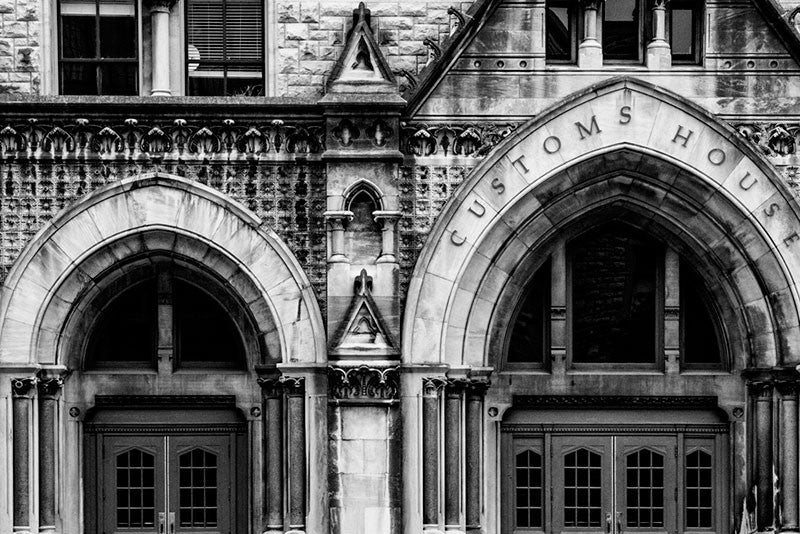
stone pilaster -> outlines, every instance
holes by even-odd
[[[39,464],[39,533],[55,532],[56,526],[56,465],[57,421],[58,398],[65,380],[60,376],[52,377],[46,376],[38,379],[38,401],[39,405],[38,416],[39,446],[38,454]]]
[[[481,467],[482,463],[483,413],[484,398],[489,385],[488,380],[471,380],[466,391],[465,424],[465,516],[467,533],[481,531]]]
[[[422,499],[423,513],[422,517],[424,532],[438,532],[439,520],[439,486],[440,482],[439,473],[440,468],[439,455],[439,449],[440,395],[447,382],[444,377],[429,377],[423,379],[422,416],[422,477],[423,492]]]
[[[13,457],[13,532],[23,534],[29,534],[31,530],[31,511],[30,507],[31,499],[30,468],[31,440],[31,413],[32,399],[38,379],[34,377],[12,378],[12,410],[13,428],[12,435]]]
[[[798,395],[800,389],[800,382],[793,380],[776,383],[776,387],[779,393],[779,401],[780,439],[779,472],[781,504],[781,530],[797,532],[800,526],[798,515],[798,508],[800,504],[798,497]]]
[[[280,376],[258,377],[258,382],[262,389],[264,423],[264,470],[265,494],[263,527],[265,533],[276,534],[284,532],[284,474],[283,470],[284,462],[283,421],[284,417],[283,396],[283,383]]]

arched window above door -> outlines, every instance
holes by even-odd
[[[663,368],[665,359],[671,358],[685,369],[722,369],[724,360],[724,341],[717,306],[703,279],[689,261],[665,243],[643,231],[621,222],[611,222],[593,228],[581,234],[560,240],[551,249],[545,261],[536,269],[519,301],[509,332],[506,359],[508,368],[540,367],[546,370],[555,358],[564,357],[570,368]]]
[[[90,369],[135,368],[157,368],[159,359],[171,360],[174,368],[195,368],[209,367],[225,369],[242,369],[245,364],[245,351],[242,336],[235,319],[241,319],[242,311],[235,301],[213,285],[203,284],[180,277],[165,268],[150,273],[113,296],[108,296],[118,284],[114,284],[96,299],[102,307],[91,329],[86,348],[85,366]]]

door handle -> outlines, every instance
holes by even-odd
[[[609,534],[611,533],[612,523],[612,515],[609,511],[606,515],[605,519],[606,525],[606,533]]]
[[[169,512],[169,534],[174,534],[175,532],[175,512]]]
[[[159,534],[165,534],[165,513],[163,512],[158,512],[158,530]]]

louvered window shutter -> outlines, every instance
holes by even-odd
[[[187,60],[190,82],[190,93],[195,94],[258,94],[263,90],[264,42],[263,3],[259,0],[189,0],[187,8]],[[253,89],[257,86],[262,89]]]

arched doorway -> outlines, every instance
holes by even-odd
[[[30,444],[18,441],[10,451],[17,472],[31,468],[33,485],[44,498],[31,502],[30,487],[15,489],[14,504],[38,506],[33,520],[68,532],[213,532],[261,532],[267,529],[314,529],[324,521],[322,503],[309,503],[307,489],[321,474],[307,470],[307,461],[325,463],[324,451],[307,446],[306,425],[320,425],[326,410],[305,400],[316,391],[314,364],[325,359],[324,334],[320,313],[309,282],[286,246],[248,211],[209,188],[176,177],[155,175],[122,181],[98,191],[56,218],[30,243],[5,283],[10,289],[0,314],[3,356],[39,373],[37,377],[18,379],[20,394],[29,383],[53,386],[14,396],[15,431],[38,443],[38,462],[32,461]],[[39,411],[39,424],[29,431],[31,404]]]
[[[429,531],[485,528],[488,532],[555,531],[587,532],[725,530],[738,524],[745,495],[756,492],[760,503],[756,512],[760,528],[773,524],[773,472],[789,487],[797,487],[797,468],[790,460],[798,449],[797,433],[779,434],[773,444],[773,406],[796,429],[796,389],[781,384],[797,382],[798,300],[793,281],[798,272],[799,221],[796,201],[765,160],[724,125],[679,97],[630,79],[616,79],[583,91],[518,130],[473,172],[444,210],[414,271],[404,321],[405,386],[419,396],[406,398],[405,411],[424,415],[417,425],[408,418],[404,446],[422,443],[419,456],[411,455],[404,471],[409,521]],[[797,491],[783,492],[782,505],[797,521]],[[425,496],[417,505],[409,498],[415,491]]]

